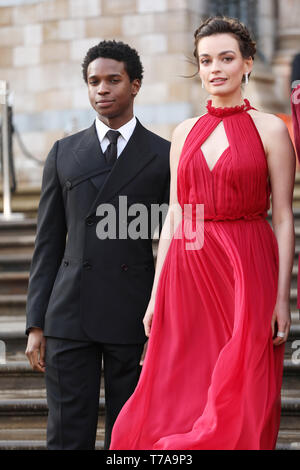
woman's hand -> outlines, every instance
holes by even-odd
[[[154,312],[155,300],[151,298],[148,305],[146,312],[144,316],[143,321],[145,332],[145,334],[148,338],[150,335],[150,333],[152,322]]]
[[[286,342],[289,334],[291,322],[290,308],[289,301],[277,301],[274,311],[271,324],[272,328],[273,342],[274,346],[278,346]],[[277,336],[278,332],[284,333],[284,337]]]

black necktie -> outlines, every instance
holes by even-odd
[[[111,130],[106,133],[107,138],[108,138],[110,143],[107,148],[104,154],[106,159],[107,163],[113,165],[117,159],[117,143],[118,139],[121,134],[117,131]]]

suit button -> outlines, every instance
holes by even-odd
[[[71,181],[67,180],[65,184],[66,187],[69,191],[72,187],[72,185]]]
[[[65,260],[63,264],[65,264],[63,265],[67,267],[69,265],[69,261]]]
[[[86,219],[86,223],[89,227],[90,226],[94,225],[96,220],[94,216],[91,216]]]
[[[128,269],[128,265],[124,264],[123,265],[122,263],[121,268],[123,271],[127,271]]]
[[[83,264],[83,267],[86,269],[91,269],[92,265],[87,261],[86,260]]]

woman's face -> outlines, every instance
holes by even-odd
[[[241,85],[243,75],[247,72],[251,72],[253,64],[252,58],[244,59],[241,54],[238,41],[233,35],[226,33],[221,33],[202,38],[199,40],[197,48],[199,64],[199,74],[201,79],[204,83],[206,90],[212,95],[227,95],[235,92]]]

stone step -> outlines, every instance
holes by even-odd
[[[0,294],[0,318],[4,317],[24,317],[26,310],[27,295],[21,294]]]
[[[8,361],[5,363],[0,364],[0,400],[12,398],[44,398],[46,397],[44,373],[33,371],[26,357],[26,361]],[[103,367],[102,367],[100,396],[104,395],[104,380]],[[294,386],[293,382],[292,386]]]
[[[11,194],[11,204],[12,212],[19,212],[34,215],[37,213],[38,205],[39,204],[41,188],[39,187],[30,187],[22,185],[18,185],[17,190]],[[3,212],[3,193],[1,188],[0,191],[0,212]]]
[[[297,354],[297,351],[300,350],[300,325],[299,323],[297,324],[292,324],[290,330],[289,336],[285,347],[285,357],[286,359],[290,359]],[[298,354],[298,358],[300,359],[300,351]]]
[[[294,264],[293,266],[291,280],[291,288],[297,289],[298,279],[298,258],[299,257],[295,256]]]
[[[282,416],[290,417],[294,419],[292,420],[288,420],[282,422],[282,427],[284,428],[288,426],[289,429],[293,426],[300,430],[300,400],[299,391],[297,391],[298,395],[298,397],[292,396],[294,397],[282,397]]]
[[[22,422],[18,423],[21,425],[19,428],[17,423],[15,423],[15,427],[6,429],[0,429],[0,442],[3,441],[11,442],[12,441],[22,441],[26,440],[35,441],[46,441],[46,425],[46,419],[41,428],[38,427],[34,428],[22,428]],[[97,441],[104,440],[105,431],[104,420],[101,419],[101,423],[99,419],[97,431]]]
[[[300,431],[300,422],[299,413],[294,414],[290,412],[292,410],[288,409],[284,413],[283,406],[282,404],[282,410],[280,424],[280,429],[283,430],[295,430]]]
[[[0,442],[0,449],[7,445],[15,447],[16,443],[13,441],[19,441],[19,444],[25,444],[20,441],[26,440],[41,441],[45,441],[46,434],[48,410],[46,398],[23,398],[21,399],[0,399]],[[98,422],[97,439],[104,439],[105,416],[104,399],[102,396],[99,401],[99,411]],[[26,441],[25,447],[28,446]]]
[[[15,317],[14,321],[0,321],[0,339],[5,343],[6,349],[6,357],[8,361],[14,360],[15,361],[24,361],[26,358],[24,354],[27,342],[27,337],[25,334],[25,322],[24,317],[17,321]],[[285,358],[291,358],[293,354],[300,347],[296,342],[300,340],[300,323],[296,323],[291,325],[289,337],[286,343],[285,354]]]
[[[37,226],[37,221],[36,217],[29,217],[21,220],[7,221],[0,221],[0,237],[5,236],[12,236],[19,235],[17,236],[30,235],[35,235]]]
[[[297,373],[292,376],[287,374],[289,373],[284,369],[283,374],[283,379],[282,384],[281,395],[284,397],[291,397],[300,398],[300,378],[299,374],[300,370],[299,367]]]
[[[293,440],[298,438],[298,433],[296,436],[291,438],[292,440],[293,438],[292,442],[280,441],[279,440],[276,446],[276,450],[281,451],[295,451],[300,450],[300,442]]]
[[[0,450],[46,450],[46,441],[42,440],[0,440]],[[300,450],[300,442],[296,441],[296,439],[300,439],[298,434],[291,434],[290,438],[291,442],[285,440],[281,440],[280,435],[276,446],[276,450]],[[104,441],[98,441],[97,439],[95,447],[96,450],[103,450]]]
[[[46,443],[45,441],[35,440],[30,441],[30,440],[10,440],[6,441],[6,440],[1,441],[0,439],[0,450],[47,450],[46,447]],[[102,441],[96,441],[95,449],[98,450],[103,450],[104,444],[104,440]]]
[[[300,450],[300,429],[292,429],[290,430],[280,429],[278,437],[278,439],[276,447],[277,450]]]
[[[292,275],[292,279],[297,279],[298,271],[298,260],[296,259],[293,266]]]
[[[0,235],[0,254],[20,254],[24,253],[32,255],[34,249],[35,235],[29,235],[31,234],[24,235],[20,235],[17,233],[15,234],[7,235]]]
[[[12,361],[10,360],[20,361],[24,361],[27,359],[25,353],[27,342],[27,337],[25,334],[25,322],[23,318],[19,321],[15,319],[10,322],[0,321],[0,341],[4,342],[6,351],[5,352],[6,361]]]
[[[300,398],[300,357],[297,362],[290,359],[284,359],[284,363],[283,376],[281,394],[285,397],[296,397]]]
[[[37,429],[45,429],[47,420],[48,410],[47,402],[46,398],[17,398],[11,399],[0,399],[0,429],[8,429],[12,430],[16,428],[24,428],[28,429],[32,428]],[[105,414],[105,400],[103,396],[99,400],[99,416],[98,425],[103,426]]]
[[[47,421],[48,409],[46,398],[11,398],[9,399],[1,399],[0,404],[0,429],[14,429],[18,424],[18,427],[27,428],[32,427],[42,429]],[[285,396],[283,394],[281,401],[282,418],[281,425],[281,429],[300,429],[300,396]],[[99,399],[99,419],[98,424],[103,424],[105,415],[105,400],[103,396]],[[294,391],[294,395],[299,392],[298,391]],[[19,425],[22,421],[22,426]]]
[[[297,309],[297,289],[294,287],[291,288],[290,299],[290,307],[292,311],[296,311]]]
[[[13,393],[17,394],[20,391],[25,394],[35,393],[39,390],[39,394],[45,397],[45,386],[44,373],[33,371],[28,361],[25,361],[10,361],[4,364],[0,364],[0,388],[1,398],[10,395],[11,397]]]
[[[300,243],[295,243],[295,254],[294,252],[296,260],[298,259],[298,256],[300,252]]]
[[[10,254],[1,253],[0,256],[0,272],[3,271],[7,272],[7,271],[11,272],[11,271],[15,272],[16,271],[29,271],[31,263],[32,255],[31,253],[8,253]]]
[[[0,294],[9,295],[17,294],[21,294],[26,295],[28,288],[29,275],[29,271],[9,271],[1,272],[0,270]]]
[[[15,401],[7,401],[4,406],[0,406],[0,450],[5,450],[12,449],[16,450],[21,449],[44,449],[46,445],[47,407],[46,400],[41,399],[39,400],[28,400],[26,404]],[[282,408],[283,412],[281,420],[281,424],[276,449],[282,449],[291,450],[300,448],[300,419],[299,406],[296,406],[297,412],[293,407],[293,416],[289,416],[289,411],[285,416],[285,408],[291,408],[288,403],[288,407],[283,399]],[[104,432],[104,405],[103,400],[100,400],[97,436],[97,448],[103,448]]]
[[[284,359],[284,376],[287,377],[287,380],[292,380],[293,377],[295,377],[297,381],[300,380],[300,354],[297,359]],[[294,389],[298,389],[298,387],[296,386],[291,386],[291,381],[290,383],[288,388]],[[300,392],[300,386],[299,388],[299,394]]]
[[[9,361],[4,364],[0,364],[0,400],[4,398],[23,398],[46,397],[44,374],[39,372],[33,371],[27,359],[24,361]],[[299,398],[300,396],[300,354],[297,364],[290,359],[284,359],[284,368],[282,390],[283,396],[292,396],[295,390],[299,390]],[[103,371],[102,369],[101,384],[101,395],[104,395],[104,380]]]

